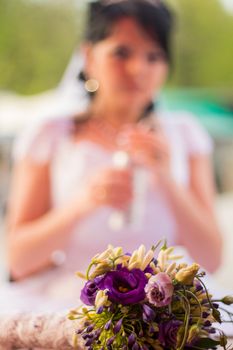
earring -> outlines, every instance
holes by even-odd
[[[98,80],[92,78],[90,79],[89,79],[85,81],[85,85],[84,85],[86,90],[89,92],[93,93],[97,91],[99,87],[99,83]]]

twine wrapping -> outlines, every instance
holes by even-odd
[[[31,314],[19,313],[12,315],[0,315],[0,350],[26,349],[30,350],[34,349],[35,350],[45,350],[49,349],[64,350],[74,349],[73,340],[74,332],[74,326],[72,322],[67,319],[65,315],[57,314]],[[79,344],[75,349],[80,350],[85,349],[81,339]]]

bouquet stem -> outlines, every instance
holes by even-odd
[[[17,313],[19,314],[7,315],[0,315],[0,350],[25,349],[34,349],[38,348],[42,350],[47,349],[60,349],[65,350],[74,349],[73,342],[74,329],[71,321],[66,318],[66,315],[56,314],[31,314]],[[75,348],[78,350],[84,349],[81,343]]]

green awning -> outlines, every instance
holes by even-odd
[[[207,129],[212,136],[216,138],[225,138],[233,137],[233,111],[213,99],[205,95],[207,94],[201,95],[201,89],[198,94],[197,90],[193,91],[188,89],[189,90],[167,90],[162,94],[160,102],[164,109],[171,110],[186,110],[194,114]]]

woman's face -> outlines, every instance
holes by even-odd
[[[86,51],[86,70],[89,77],[99,80],[99,87],[96,98],[100,101],[123,108],[134,108],[138,110],[143,110],[160,89],[166,79],[168,70],[168,66],[164,52],[143,30],[136,21],[130,18],[123,18],[114,25],[110,36],[94,45],[87,46]]]

